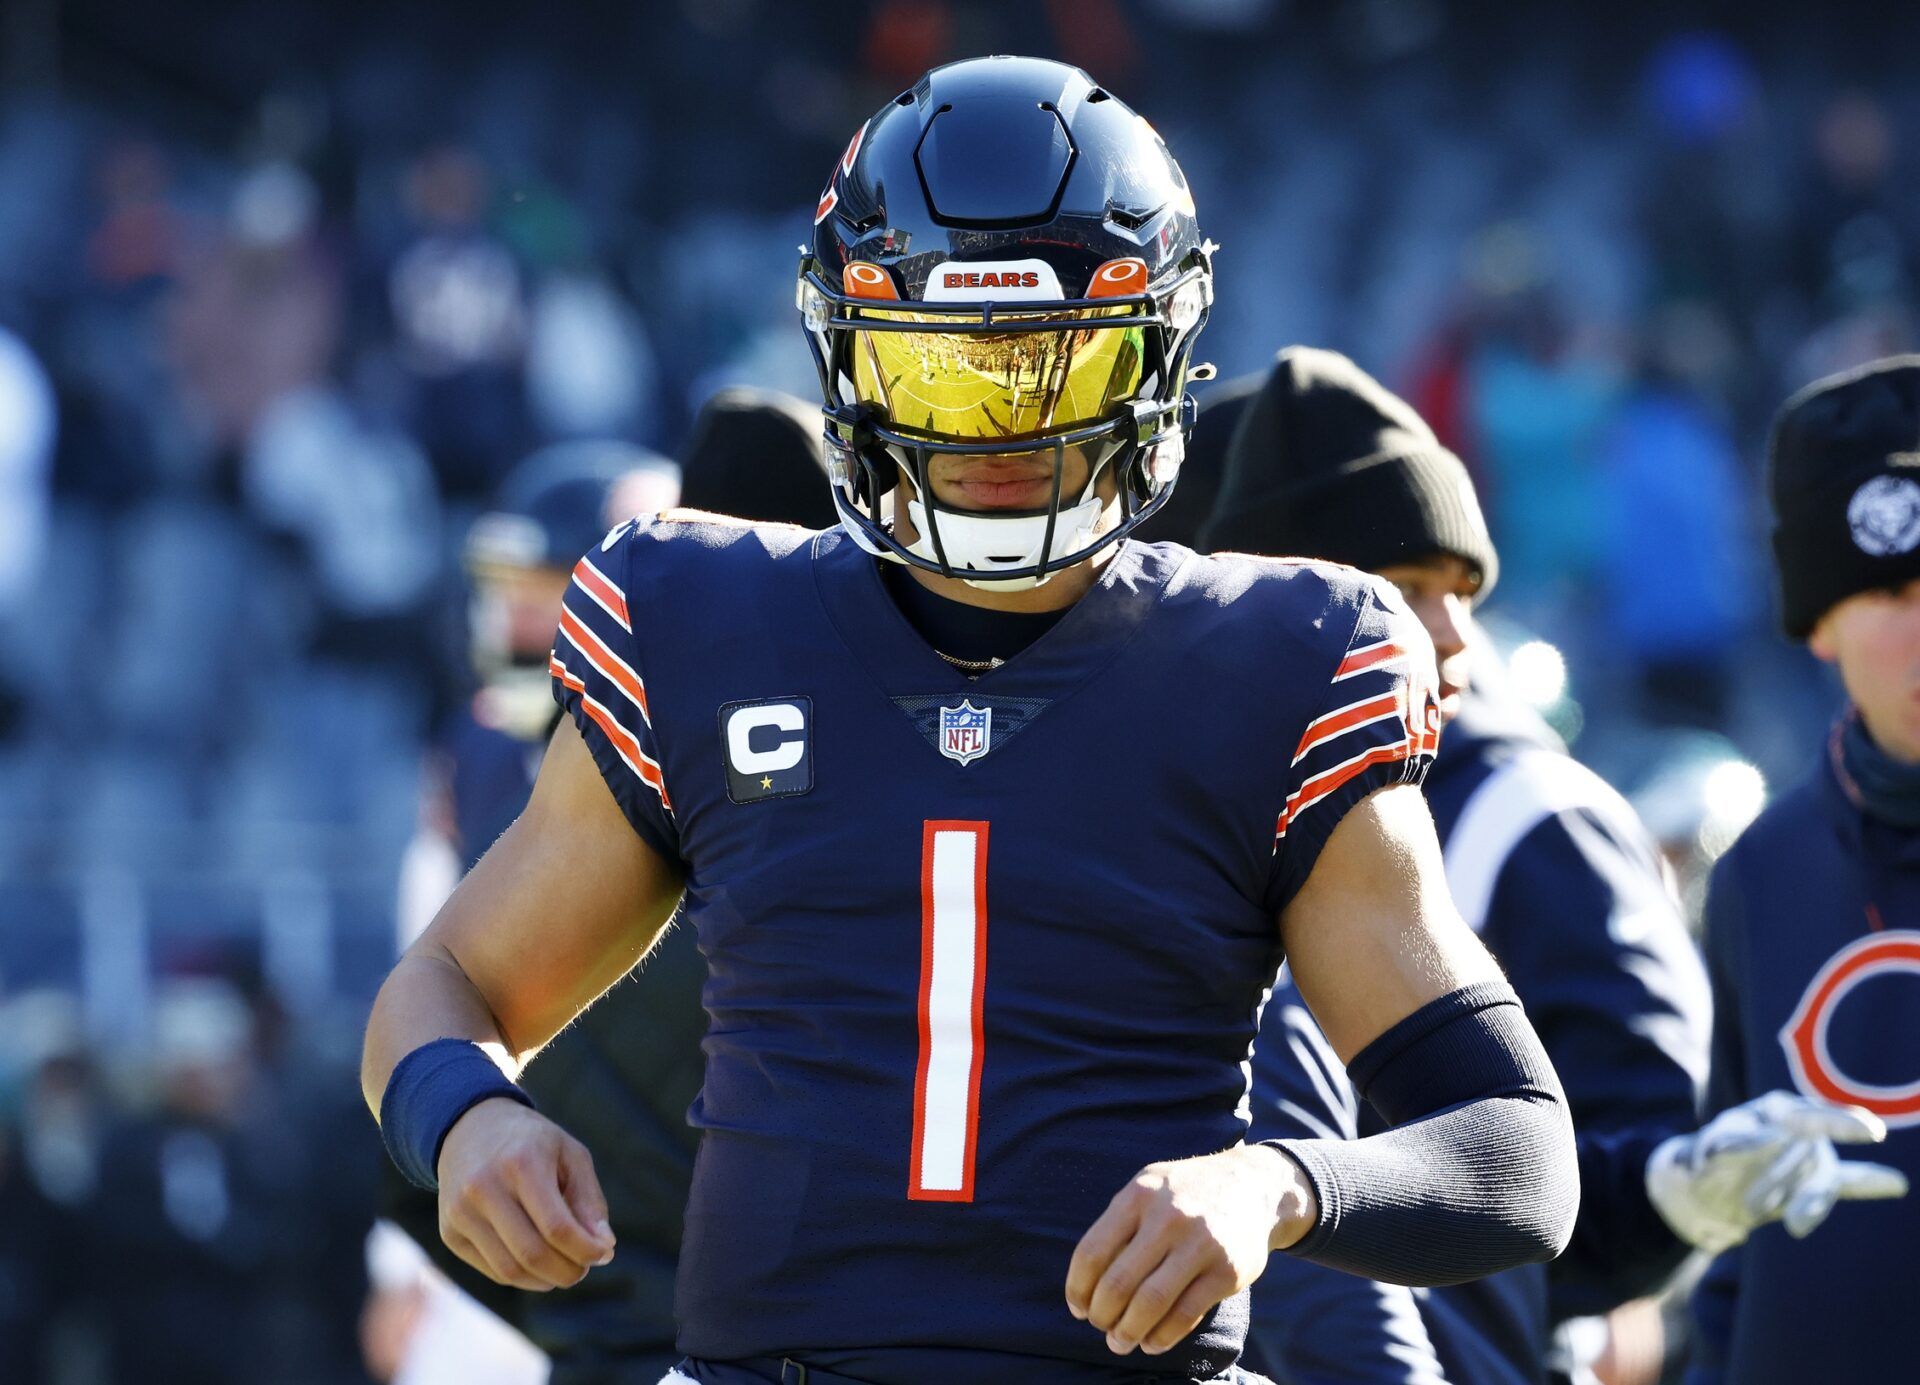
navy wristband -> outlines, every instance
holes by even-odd
[[[424,1190],[437,1191],[437,1161],[444,1138],[458,1119],[480,1101],[501,1095],[531,1107],[535,1104],[527,1093],[507,1078],[476,1044],[466,1039],[440,1038],[412,1050],[394,1068],[382,1098],[380,1114],[381,1135],[393,1163],[408,1180]]]

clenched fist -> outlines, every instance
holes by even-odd
[[[586,1148],[549,1119],[514,1101],[494,1097],[476,1104],[453,1125],[443,1141],[438,1163],[440,1231],[444,1242],[465,1262],[502,1285],[540,1292],[576,1285],[591,1268],[611,1260],[614,1246],[605,1200]]]
[[[1069,1311],[1106,1333],[1109,1349],[1123,1355],[1138,1346],[1151,1355],[1162,1353],[1190,1334],[1213,1306],[1249,1285],[1263,1271],[1270,1251],[1293,1244],[1315,1224],[1319,1210],[1310,1183],[1295,1163],[1277,1149],[1252,1144],[1205,1156],[1147,1166],[1120,1191],[1075,1248],[1065,1286]]]

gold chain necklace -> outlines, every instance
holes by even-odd
[[[975,678],[1002,665],[1005,661],[998,658],[991,658],[985,661],[974,661],[962,659],[935,649],[934,651],[938,656],[970,677]]]

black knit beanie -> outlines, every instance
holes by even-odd
[[[1342,355],[1304,346],[1282,350],[1264,385],[1245,408],[1228,447],[1225,479],[1204,539],[1210,549],[1322,558],[1369,570],[1444,554],[1457,556],[1478,572],[1482,597],[1497,579],[1497,556],[1466,469],[1410,407]]]
[[[1865,591],[1899,586],[1920,577],[1920,354],[1892,357],[1813,383],[1786,401],[1773,425],[1768,452],[1768,486],[1773,515],[1773,545],[1779,577],[1783,627],[1790,638],[1804,641],[1825,612],[1844,598]]]
[[[682,505],[745,519],[794,523],[813,529],[832,527],[838,520],[822,461],[823,423],[819,406],[772,390],[735,385],[716,392],[699,411],[683,463]]]

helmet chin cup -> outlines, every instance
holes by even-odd
[[[906,509],[916,536],[907,549],[921,557],[939,560],[932,539],[936,527],[949,573],[979,588],[1020,591],[1041,585],[1057,569],[1053,564],[1063,555],[1078,552],[1092,542],[1107,504],[1092,492],[1091,480],[1087,492],[1077,504],[1053,511],[1002,515],[961,512],[936,506],[933,516],[919,497],[907,501]]]

